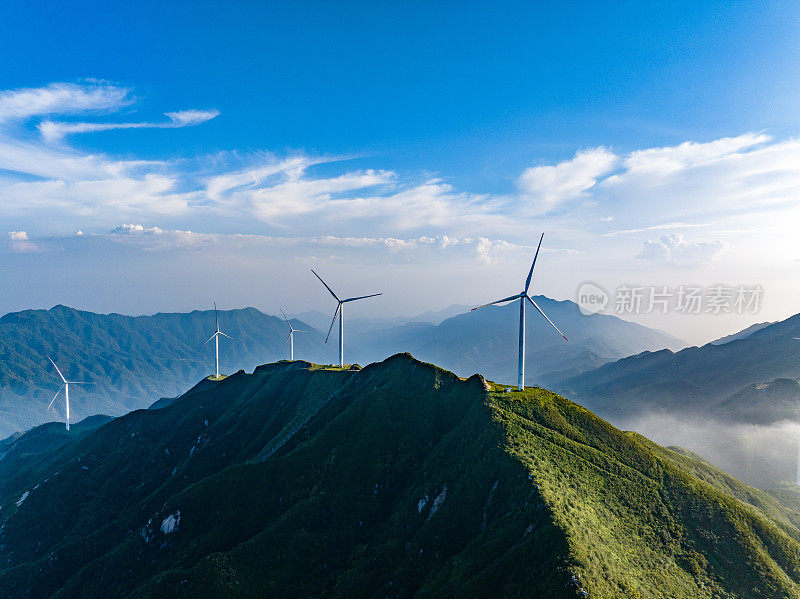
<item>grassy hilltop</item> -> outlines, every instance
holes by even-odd
[[[659,447],[637,434],[621,432],[583,408],[541,388],[509,393],[476,375],[465,380],[404,353],[359,370],[320,367],[304,362],[279,362],[217,381],[205,380],[171,404],[122,416],[48,451],[12,453],[18,475],[0,481],[0,584],[8,597],[292,597],[324,595],[338,597],[483,596],[544,597],[800,597],[800,503],[792,490],[770,494],[748,487],[692,455]],[[10,453],[24,436],[8,441]]]

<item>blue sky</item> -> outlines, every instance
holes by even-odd
[[[212,294],[229,307],[252,305],[276,312],[279,304],[326,309],[324,295],[312,301],[311,263],[356,288],[373,281],[388,293],[366,311],[391,315],[484,300],[486,290],[466,282],[474,277],[512,292],[540,230],[548,232],[540,292],[573,300],[578,283],[592,279],[611,289],[620,284],[755,283],[765,286],[763,320],[794,314],[800,252],[793,241],[800,187],[800,43],[800,5],[792,2],[766,3],[506,3],[501,6],[455,3],[196,3],[62,4],[30,2],[3,6],[0,54],[14,58],[0,63],[0,225],[6,232],[2,278],[16,282],[0,301],[0,311],[65,303],[94,310],[132,312],[188,309],[210,303]],[[697,341],[749,324],[753,317],[649,317],[641,321]],[[82,282],[66,286],[66,271],[78,275]]]

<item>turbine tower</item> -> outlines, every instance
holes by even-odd
[[[215,302],[214,304],[215,319],[216,325],[216,330],[214,334],[206,341],[204,345],[208,343],[212,340],[215,340],[215,378],[219,378],[220,375],[219,370],[219,335],[223,336],[232,340],[234,338],[222,332],[219,327],[219,322],[217,308]]]
[[[69,393],[69,385],[72,384],[86,384],[85,383],[73,381],[67,381],[58,367],[52,359],[48,355],[48,358],[55,368],[62,381],[62,385],[54,396],[47,408],[49,411],[62,388],[65,392],[66,412],[66,431],[70,431],[70,416]]]
[[[337,304],[325,343],[327,342],[338,314],[339,320],[339,363],[340,367],[344,367],[343,354],[343,304],[371,297],[382,295],[382,293],[378,293],[362,296],[344,299],[340,299],[321,277],[312,269],[313,273],[322,283],[334,298],[337,302]]]
[[[518,294],[511,296],[473,308],[472,311],[489,305],[502,304],[519,299],[519,353],[518,376],[518,390],[524,390],[525,347],[525,301],[527,300],[550,324],[567,342],[566,337],[547,316],[531,297],[527,294],[531,284],[533,271],[543,239],[544,234],[542,234],[529,272],[525,284],[524,289]]]
[[[281,312],[289,328],[289,334],[287,340],[289,343],[289,360],[293,362],[293,334],[297,332],[309,332],[307,331],[294,329],[282,309],[281,308]]]

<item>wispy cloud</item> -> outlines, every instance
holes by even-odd
[[[709,226],[704,223],[689,223],[673,222],[647,226],[635,229],[630,229],[613,231],[603,234],[605,236],[616,236],[633,235],[651,231],[681,229],[703,227]]]
[[[423,239],[437,239],[431,247],[464,247],[467,239],[475,255],[488,260],[509,245],[528,248],[533,234],[545,228],[557,244],[592,253],[584,242],[589,235],[632,255],[642,243],[641,258],[666,263],[698,263],[682,256],[718,257],[722,235],[710,230],[740,229],[744,217],[787,229],[800,211],[800,139],[776,140],[761,132],[701,142],[693,141],[623,153],[600,147],[581,150],[565,161],[529,166],[516,177],[516,189],[509,194],[473,193],[427,173],[400,173],[388,168],[362,168],[334,156],[304,154],[276,156],[267,152],[229,152],[186,159],[142,160],[86,150],[70,143],[72,134],[119,129],[173,129],[205,123],[219,115],[217,111],[192,109],[165,113],[167,119],[154,121],[108,115],[135,112],[140,102],[129,88],[104,82],[88,81],[0,92],[0,199],[6,226],[37,232],[36,224],[62,222],[67,230],[106,231],[120,221],[160,224],[162,234],[151,226],[126,233],[159,239],[164,248],[171,236],[186,244],[206,239],[183,229],[262,231],[277,238],[293,236],[319,246],[323,239],[374,240],[360,247],[383,247],[396,252],[428,247]],[[673,234],[703,229],[700,240],[674,242],[647,238],[655,231]]]
[[[37,126],[43,138],[49,142],[59,141],[67,135],[78,133],[96,132],[123,129],[143,129],[147,128],[164,129],[178,128],[202,124],[220,115],[218,110],[188,110],[176,112],[165,113],[169,120],[162,122],[137,122],[115,123],[77,122],[64,122],[45,120]]]
[[[76,114],[116,110],[132,102],[129,89],[100,82],[91,82],[87,84],[53,83],[44,87],[0,91],[0,123],[15,120],[24,120],[34,117],[55,114]]]
[[[693,266],[704,263],[712,259],[726,247],[722,241],[703,241],[691,242],[685,241],[682,235],[677,233],[662,235],[657,241],[648,240],[644,242],[641,252],[636,257],[640,259],[668,263],[674,266]]]
[[[328,250],[359,249],[363,248],[382,249],[392,254],[417,251],[434,251],[471,250],[481,262],[493,262],[502,252],[521,250],[534,250],[533,246],[520,245],[501,239],[482,237],[423,236],[402,238],[396,237],[362,237],[326,235],[310,237],[300,236],[277,236],[236,233],[232,234],[204,233],[185,230],[172,230],[138,224],[122,224],[114,227],[106,234],[80,235],[87,239],[102,239],[139,246],[143,249],[160,251],[183,247],[225,246],[229,248],[234,246],[267,247],[324,248]],[[550,248],[547,253],[579,253],[575,250]]]

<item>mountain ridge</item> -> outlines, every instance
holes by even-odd
[[[620,431],[582,407],[541,388],[528,388],[522,394],[474,375],[465,379],[403,353],[360,369],[342,369],[305,362],[268,364],[215,381],[202,381],[170,405],[158,410],[139,410],[113,420],[49,456],[30,456],[24,477],[0,484],[0,582],[10,597],[127,597],[304,596],[322,594],[339,597],[487,595],[569,597],[599,596],[709,597],[722,596],[798,597],[800,576],[800,512],[777,497],[744,485],[704,462],[655,445],[639,435]],[[48,508],[58,498],[58,513]]]

